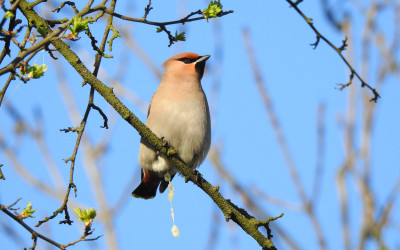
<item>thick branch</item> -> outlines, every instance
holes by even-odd
[[[244,231],[250,235],[263,247],[267,249],[273,249],[275,248],[271,240],[266,237],[258,231],[259,222],[255,218],[251,216],[244,210],[239,208],[228,200],[224,199],[219,192],[217,187],[212,186],[208,181],[193,172],[193,170],[184,164],[176,153],[178,151],[171,147],[166,147],[164,142],[159,138],[134,115],[113,93],[113,89],[108,87],[93,75],[83,64],[75,53],[71,50],[67,44],[60,40],[57,40],[52,43],[54,46],[75,69],[80,74],[84,81],[90,84],[121,116],[125,120],[137,130],[141,136],[147,139],[152,146],[162,154],[168,157],[168,158],[176,167],[181,174],[185,176],[186,179],[191,181],[199,187],[211,197],[224,214],[227,220],[231,219],[237,223]]]
[[[222,211],[225,215],[227,222],[230,218],[237,223],[244,231],[250,235],[265,249],[275,249],[272,241],[261,233],[258,229],[261,225],[267,226],[265,221],[260,221],[248,214],[245,210],[238,207],[228,200],[224,199],[218,191],[219,187],[214,187],[207,181],[196,173],[182,162],[177,154],[177,150],[171,147],[166,147],[164,142],[159,138],[134,115],[115,95],[112,88],[108,87],[93,75],[85,66],[77,55],[72,51],[68,45],[60,39],[53,39],[51,43],[70,64],[81,76],[85,82],[89,83],[121,116],[125,120],[137,130],[142,137],[146,138],[149,143],[157,150],[168,158],[176,167],[180,173],[184,175],[186,180],[190,180],[208,194]],[[20,8],[23,13],[29,11],[29,15],[25,15],[32,24],[45,22],[40,16],[26,5]],[[26,1],[22,0],[21,3],[26,3]]]

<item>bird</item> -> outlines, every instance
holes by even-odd
[[[187,165],[195,170],[204,160],[210,148],[211,138],[211,125],[209,109],[207,99],[202,87],[201,82],[204,72],[206,62],[210,57],[210,55],[199,56],[199,54],[189,52],[176,55],[170,58],[163,63],[165,67],[161,82],[151,99],[148,110],[146,124],[153,133],[164,140],[168,145],[175,147],[178,151],[179,156]],[[141,137],[139,151],[139,164],[141,168],[141,182],[132,193],[135,198],[151,199],[155,197],[159,186],[159,192],[163,193],[168,186],[168,182],[164,178],[166,174],[170,174],[172,180],[177,172],[176,169],[166,157],[162,155],[143,137]]]

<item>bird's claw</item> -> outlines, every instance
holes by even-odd
[[[166,140],[165,139],[164,135],[163,137],[162,135],[161,139],[163,142],[163,147],[169,147],[170,145],[170,143]]]
[[[162,145],[165,149],[166,147],[166,155],[169,156],[175,155],[179,153],[178,152],[176,149],[172,148],[171,149],[171,145],[167,140],[166,141],[164,136],[162,136],[161,139],[163,141],[163,145]]]
[[[193,175],[194,173],[196,182],[200,182],[199,181],[202,177],[202,175],[199,171],[195,170],[193,170]]]

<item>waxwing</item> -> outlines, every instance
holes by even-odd
[[[209,109],[206,97],[201,85],[201,79],[203,75],[206,61],[211,56],[207,55],[203,56],[193,53],[183,53],[174,56],[164,62],[165,70],[160,84],[153,96],[149,105],[146,124],[151,130],[155,134],[177,149],[180,157],[188,166],[194,169],[198,167],[204,160],[210,148],[211,137],[210,118]],[[140,142],[139,155],[139,163],[141,167],[141,183],[132,193],[133,197],[148,199],[155,197],[158,186],[160,193],[164,192],[168,185],[164,178],[168,172],[173,179],[177,171],[167,158],[158,153],[149,143],[146,139],[142,137]]]

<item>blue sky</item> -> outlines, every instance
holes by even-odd
[[[315,50],[309,45],[315,42],[315,35],[301,17],[283,1],[223,1],[224,10],[233,9],[234,13],[208,23],[205,20],[167,27],[172,31],[186,31],[186,42],[179,42],[169,48],[166,34],[155,33],[156,27],[139,24],[134,24],[115,19],[115,27],[120,30],[127,29],[140,48],[162,72],[161,63],[175,54],[187,51],[211,55],[202,83],[211,107],[213,128],[212,143],[220,149],[222,163],[243,187],[250,192],[255,187],[270,195],[294,204],[300,204],[300,200],[292,182],[251,70],[242,35],[244,28],[249,31],[259,67],[307,195],[311,193],[315,172],[317,147],[317,111],[320,104],[324,105],[325,143],[324,167],[318,200],[315,210],[330,249],[343,248],[341,230],[336,175],[345,157],[344,127],[349,89],[341,91],[335,89],[337,83],[347,83],[349,75],[346,67],[337,54],[323,42]],[[95,192],[104,192],[108,203],[114,206],[120,199],[125,201],[113,225],[119,249],[206,249],[211,234],[217,237],[216,249],[258,249],[257,243],[232,222],[226,223],[222,214],[208,196],[191,183],[187,183],[180,177],[174,178],[175,195],[173,202],[176,223],[181,233],[178,238],[173,238],[170,232],[172,225],[169,203],[166,192],[152,200],[134,199],[130,194],[139,181],[137,157],[140,137],[137,132],[119,117],[100,96],[96,94],[95,102],[110,118],[109,130],[101,129],[102,119],[94,110],[90,115],[86,135],[91,144],[111,141],[105,155],[96,162],[104,187],[93,184],[90,169],[95,166],[84,160],[88,152],[82,144],[79,152],[75,174],[78,196],[70,199],[82,206],[96,208],[100,217],[107,211],[102,211]],[[0,130],[8,145],[16,150],[18,158],[30,173],[56,190],[61,180],[54,184],[36,143],[27,136],[13,137],[13,121],[5,107],[9,103],[34,127],[36,110],[40,110],[43,121],[44,140],[61,175],[64,182],[68,182],[69,166],[62,161],[71,155],[77,135],[60,132],[62,128],[77,126],[77,122],[70,117],[64,97],[67,85],[81,114],[86,108],[89,86],[81,87],[82,80],[59,54],[58,67],[47,54],[39,53],[34,60],[48,64],[48,70],[42,78],[24,84],[15,80],[9,88],[0,111]],[[392,76],[385,80],[376,109],[372,132],[371,161],[371,184],[377,208],[384,203],[399,174],[398,151],[400,118],[398,114],[399,98],[398,77]],[[147,104],[160,81],[135,53],[126,47],[124,35],[113,42],[112,59],[103,59],[100,79],[107,84],[115,78]],[[14,164],[3,151],[0,158],[7,181],[0,181],[0,203],[9,204],[22,197],[19,206],[24,207],[29,200],[37,210],[35,218],[26,221],[31,226],[60,206],[59,201],[35,189],[19,175]],[[259,205],[272,216],[284,213],[284,217],[272,223],[285,229],[302,249],[318,249],[318,244],[310,220],[301,212],[272,204],[252,194]],[[155,1],[147,20],[160,21],[174,20],[208,5],[205,1]],[[4,214],[0,213],[0,241],[6,249],[20,249],[31,246],[30,235]],[[313,20],[316,28],[338,46],[345,37],[327,23],[319,3],[306,1],[299,6]],[[84,227],[76,220],[73,227],[57,224],[64,217],[60,216],[38,230],[62,243],[67,243],[79,237]],[[198,170],[213,184],[219,185],[222,194],[240,206],[244,206],[243,200],[217,172],[207,159]],[[354,34],[352,48],[356,55],[351,61],[360,74],[361,38],[365,17],[349,5]],[[349,187],[351,227],[354,239],[358,238],[361,212],[359,187],[349,178]],[[142,17],[147,1],[118,1],[116,12],[129,16]],[[399,207],[395,202],[390,227],[383,236],[390,249],[400,245],[398,237]],[[92,68],[94,58],[87,39],[83,33],[80,41],[68,43],[80,56],[88,68]],[[354,104],[357,110],[354,137],[355,145],[362,145],[363,103],[359,100]],[[378,26],[391,41],[393,26],[392,13],[388,10],[378,17]],[[375,66],[381,64],[376,49],[371,49],[371,68],[363,78],[373,86],[377,77]],[[80,243],[70,249],[107,249],[106,236],[94,242]],[[144,122],[146,117],[145,111],[128,98],[124,92],[120,99]],[[5,225],[14,227],[21,237],[18,241],[5,235]],[[357,96],[370,95],[367,89],[362,89],[358,80],[354,80],[353,88]],[[89,27],[100,42],[103,23]],[[272,240],[279,249],[288,249],[286,243],[276,235]],[[104,226],[94,221],[94,236],[105,234]],[[40,249],[47,249],[47,244],[39,240]],[[366,248],[376,249],[375,243],[370,243]]]

